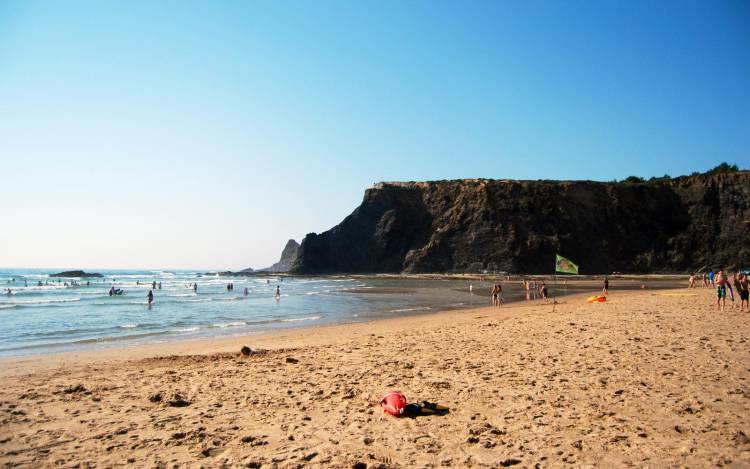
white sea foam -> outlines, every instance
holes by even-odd
[[[283,322],[291,322],[308,321],[321,319],[321,316],[309,316],[311,317],[293,318],[284,319],[280,320]]]
[[[218,328],[237,327],[247,325],[247,323],[243,321],[242,321],[237,322],[219,323],[215,323],[211,325],[211,327]]]
[[[138,327],[138,324],[125,324],[118,327],[127,329],[131,328],[135,328]]]
[[[57,303],[76,302],[82,299],[78,297],[76,298],[62,298],[50,299],[28,300],[17,300],[9,302],[6,304],[23,305],[41,305],[46,304]]]
[[[421,311],[429,310],[433,308],[425,306],[423,307],[404,308],[402,309],[395,309],[388,311],[393,313],[400,312]]]
[[[168,294],[165,296],[172,297],[190,297],[197,296],[197,294],[195,293],[186,293],[182,294]]]

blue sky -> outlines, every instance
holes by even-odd
[[[286,240],[331,228],[360,203],[364,188],[380,180],[429,180],[473,177],[535,179],[620,179],[630,176],[679,175],[707,169],[723,161],[750,167],[750,4],[743,1],[541,1],[183,2],[45,2],[7,0],[0,3],[0,185],[3,193],[0,265],[8,267],[147,267],[233,269],[265,266],[276,260]]]

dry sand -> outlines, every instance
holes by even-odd
[[[518,305],[293,331],[241,339],[212,340],[2,361],[0,397],[0,462],[6,466],[151,467],[405,467],[692,466],[750,467],[750,314],[731,311],[719,314],[713,305],[713,290],[614,292],[606,304],[586,305],[580,297],[570,297],[552,313],[551,306]],[[450,406],[449,415],[399,419],[385,415],[376,403],[390,389],[399,389],[412,401],[427,399]],[[243,343],[269,351],[242,358],[238,352]]]

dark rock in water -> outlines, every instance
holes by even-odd
[[[291,270],[297,258],[300,246],[294,239],[287,240],[287,242],[281,254],[280,260],[276,263],[269,267],[258,270],[261,271],[280,273],[287,272]]]
[[[78,278],[101,278],[104,276],[99,273],[87,273],[81,270],[76,270],[72,271],[66,271],[50,275],[50,277]]]
[[[242,355],[247,356],[249,356],[252,352],[252,350],[247,346],[243,346],[241,349],[241,351]]]
[[[712,268],[733,269],[750,257],[750,245],[746,243],[750,220],[750,171],[656,179],[648,182],[543,181],[490,180],[480,179],[425,182],[380,183],[365,191],[363,203],[338,225],[322,234],[308,234],[302,242],[291,272],[303,274],[343,273],[495,272],[522,273],[553,273],[556,252],[579,264],[581,274],[619,273],[682,272]]]

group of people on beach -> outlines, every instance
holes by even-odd
[[[548,290],[545,282],[537,283],[536,280],[529,280],[524,278],[522,281],[522,286],[525,292],[525,300],[528,301],[535,300],[536,300],[538,295],[542,299],[543,299],[545,303],[549,303]]]
[[[536,300],[538,295],[540,299],[543,299],[545,303],[549,303],[548,290],[545,282],[538,283],[535,281],[530,281],[526,279],[522,279],[522,286],[525,292],[525,297],[526,301],[531,301],[532,295],[534,300]],[[504,302],[502,284],[496,283],[490,288],[491,302],[492,306],[501,306]],[[470,286],[470,293],[472,289],[472,286]]]
[[[749,289],[750,281],[747,274],[739,271],[733,274],[728,275],[721,269],[716,273],[710,270],[701,274],[701,288],[716,288],[717,296],[717,310],[724,311],[726,307],[726,299],[729,295],[733,310],[735,306],[735,293],[740,299],[739,305],[740,311],[744,311],[746,307],[750,313]],[[694,273],[690,276],[688,288],[697,288],[697,275]]]

